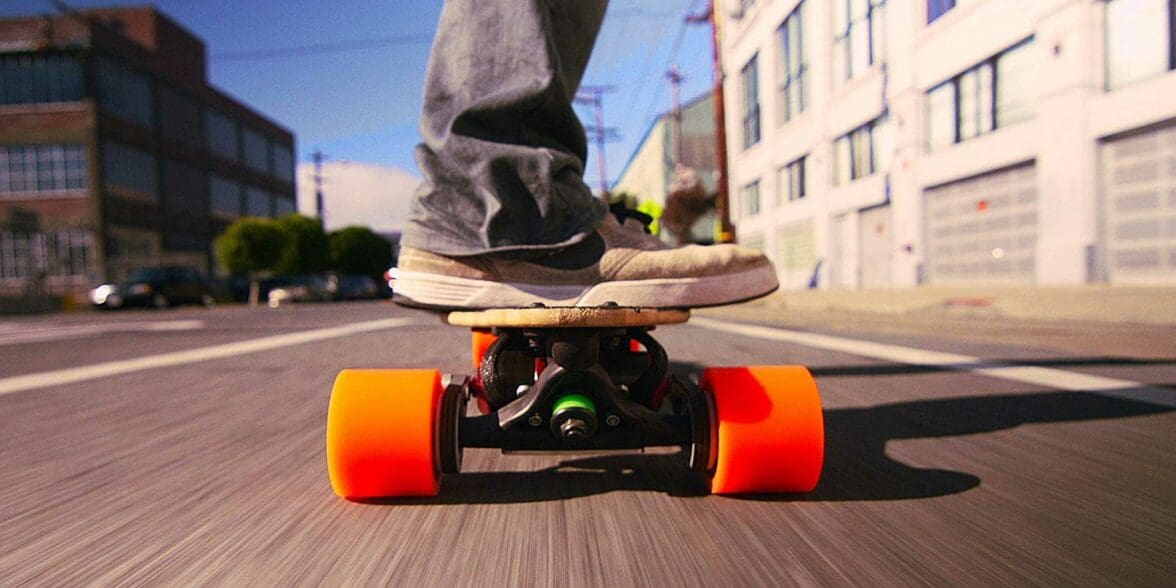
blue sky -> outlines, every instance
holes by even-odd
[[[297,135],[299,161],[309,161],[310,153],[319,147],[333,160],[359,161],[400,167],[417,173],[411,151],[416,142],[423,79],[432,36],[441,7],[441,1],[356,1],[159,0],[155,5],[205,41],[210,58],[209,71],[212,84],[256,108],[293,131]],[[684,13],[705,8],[706,0],[613,0],[583,83],[618,87],[604,99],[605,124],[617,129],[623,140],[609,144],[606,153],[610,179],[615,179],[657,114],[668,109],[670,93],[665,73]],[[686,25],[677,54],[680,68],[686,76],[682,95],[686,100],[709,90],[711,83],[711,51],[709,29],[706,25]],[[271,59],[231,60],[233,54],[314,45],[365,41],[405,36],[409,40],[399,45]],[[55,11],[48,0],[3,0],[0,16],[37,14]],[[71,0],[66,3],[75,8],[112,5],[109,1]],[[589,183],[595,187],[597,172],[593,145],[587,165]],[[592,113],[584,108],[580,118],[590,122]]]

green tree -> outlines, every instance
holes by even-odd
[[[328,236],[329,268],[344,274],[356,274],[367,275],[379,281],[392,262],[392,250],[389,242],[365,227],[353,226],[333,231]]]
[[[295,212],[276,219],[277,224],[284,234],[285,242],[281,256],[273,268],[277,274],[293,275],[310,274],[321,272],[326,269],[328,262],[328,239],[320,220],[300,215]]]
[[[273,219],[247,217],[238,220],[231,225],[216,239],[215,246],[220,263],[231,273],[248,275],[250,279],[249,304],[256,307],[259,291],[258,281],[261,273],[272,270],[281,257],[286,240],[284,232]]]

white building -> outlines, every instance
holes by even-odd
[[[726,0],[721,20],[733,219],[741,242],[763,249],[775,261],[785,287],[803,287],[816,271],[821,287],[848,288],[904,287],[919,284],[1067,285],[1095,282],[1143,284],[1176,282],[1176,55],[1173,0]]]

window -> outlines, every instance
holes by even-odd
[[[269,143],[263,135],[250,129],[244,129],[243,134],[244,160],[247,166],[255,171],[267,173],[271,173],[271,166],[269,150]]]
[[[57,103],[78,101],[84,99],[84,90],[81,64],[78,58],[72,55],[60,54],[10,54],[0,56],[0,105]]]
[[[927,0],[927,23],[929,24],[933,22],[950,10],[955,7],[956,3],[955,0]]]
[[[72,196],[84,197],[88,181],[86,156],[82,144],[50,144],[46,145],[14,145],[0,146],[0,199],[24,199],[47,196],[55,198]]]
[[[50,278],[90,277],[95,273],[95,251],[93,233],[81,230],[63,230],[54,232],[45,232],[28,235],[0,232],[0,282],[23,281],[41,272]]]
[[[215,214],[231,218],[239,217],[242,213],[241,198],[241,184],[217,174],[210,174],[208,183],[210,211]]]
[[[779,29],[781,48],[780,71],[778,77],[780,81],[779,94],[777,98],[777,124],[782,124],[805,110],[808,100],[805,76],[808,67],[803,34],[803,1],[785,20]]]
[[[107,141],[103,144],[102,165],[105,182],[108,187],[150,197],[154,200],[158,195],[158,174],[156,158],[147,152],[119,143]]]
[[[202,180],[202,175],[198,169],[190,165],[170,159],[163,159],[163,209],[170,214],[178,214],[187,217],[202,217],[205,210],[204,197],[204,184]]]
[[[239,161],[240,155],[240,142],[239,131],[237,123],[227,116],[213,110],[206,110],[204,114],[204,134],[208,151],[222,158],[232,161]]]
[[[758,53],[743,67],[740,75],[743,94],[743,116],[742,120],[743,134],[743,146],[746,149],[760,141],[760,107],[758,97],[759,92],[758,85]]]
[[[108,113],[129,122],[133,122],[145,127],[153,127],[155,119],[154,112],[152,83],[151,78],[124,65],[108,57],[99,57],[97,61],[98,97],[101,108]]]
[[[194,149],[202,146],[201,111],[199,105],[193,100],[164,85],[160,85],[157,90],[160,131],[164,137],[177,141],[186,146]]]
[[[245,212],[247,216],[266,217],[271,216],[271,194],[263,189],[252,187],[246,188]]]
[[[1031,38],[999,54],[933,88],[927,93],[928,147],[932,150],[981,135],[1030,118],[1033,114]]]
[[[885,50],[885,17],[886,9],[885,0],[833,0],[834,28],[833,67],[835,81],[839,82],[852,79],[860,75],[872,65],[882,61]]]
[[[1113,90],[1169,70],[1176,68],[1176,43],[1173,38],[1176,33],[1176,3],[1172,0],[1109,0],[1106,7],[1107,88]]]
[[[776,205],[805,198],[808,193],[807,155],[779,168],[777,175],[777,190]]]
[[[273,155],[274,171],[274,176],[279,179],[291,184],[295,183],[293,154],[290,148],[274,142],[272,151]]]
[[[890,127],[887,115],[884,115],[838,138],[834,145],[834,185],[841,185],[880,172],[888,171],[892,148]]]
[[[761,208],[759,184],[758,180],[743,187],[740,196],[744,216],[749,217],[759,214]]]

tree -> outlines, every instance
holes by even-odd
[[[392,262],[392,244],[365,227],[352,226],[333,231],[328,236],[329,268],[344,274],[358,274],[370,276],[378,282]]]
[[[259,291],[258,279],[261,272],[272,270],[281,257],[285,243],[285,234],[276,221],[264,218],[247,217],[238,220],[228,227],[216,240],[215,245],[219,260],[229,272],[236,274],[247,274],[250,279],[249,304],[256,307]]]
[[[277,224],[284,234],[285,242],[281,256],[273,268],[277,274],[293,275],[310,274],[321,272],[326,269],[328,262],[328,239],[320,220],[307,217],[294,213],[276,219]]]

